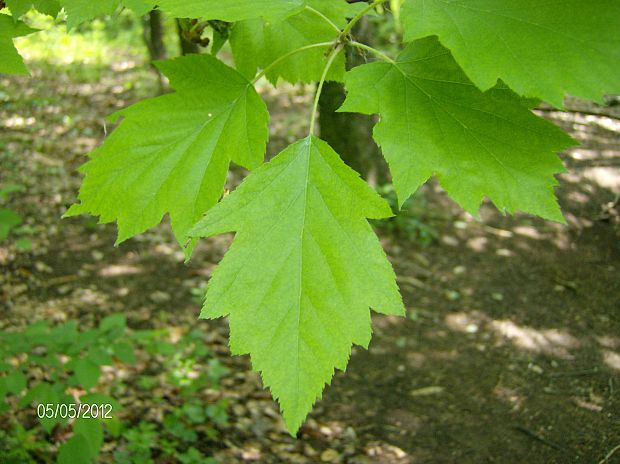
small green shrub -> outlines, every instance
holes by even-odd
[[[215,427],[227,424],[227,403],[224,399],[212,404],[205,404],[198,393],[203,388],[218,390],[221,377],[228,372],[209,352],[199,331],[192,331],[171,344],[167,330],[132,331],[127,329],[125,315],[116,314],[103,318],[96,329],[80,330],[76,320],[53,326],[47,321],[34,322],[22,330],[0,332],[0,456],[16,463],[49,462],[55,453],[57,463],[79,464],[92,462],[98,457],[105,439],[116,440],[115,462],[142,463],[153,462],[153,455],[165,455],[183,462],[205,462],[206,457],[194,446],[202,437],[214,439],[219,435]],[[165,354],[157,375],[140,375],[134,387],[151,390],[158,384],[175,391],[177,402],[168,406],[162,424],[142,421],[135,426],[122,423],[118,416],[122,406],[114,397],[115,390],[128,388],[121,381],[108,385],[101,379],[104,366],[130,366],[136,364],[137,349],[153,360]],[[193,428],[200,423],[201,436]],[[158,398],[154,397],[153,407],[158,406]]]
[[[438,239],[439,234],[433,224],[433,218],[429,217],[426,199],[422,193],[418,192],[407,199],[402,206],[398,205],[398,201],[396,193],[392,184],[388,184],[378,188],[379,193],[387,200],[393,211],[399,211],[394,217],[373,221],[376,227],[393,234],[401,238],[409,239],[417,242],[424,246],[430,245]]]
[[[11,234],[21,238],[16,238],[14,243],[17,249],[26,251],[32,249],[32,242],[26,237],[34,232],[28,225],[22,225],[23,219],[19,214],[10,208],[0,207],[0,242],[8,239]],[[0,188],[0,205],[4,204],[13,194],[21,192],[25,190],[25,186],[18,184],[6,184]]]

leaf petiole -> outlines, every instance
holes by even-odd
[[[328,24],[339,34],[342,32],[340,28],[328,17],[321,12],[310,6],[306,5],[305,7],[308,11],[313,13],[321,18]]]
[[[281,56],[275,60],[262,70],[252,81],[253,86],[261,78],[266,75],[267,72],[279,64],[283,61],[292,56],[303,51],[315,48],[325,47],[329,47],[334,46],[334,42],[323,42],[321,43],[316,43],[301,47],[285,54]]]
[[[309,135],[314,135],[315,127],[320,95],[328,73],[335,59],[344,46],[338,44],[330,54],[327,60],[323,73],[319,82],[317,86],[316,92],[311,118],[310,126]]]
[[[348,44],[355,47],[368,51],[372,53],[383,60],[387,62],[395,65],[396,63],[394,60],[381,51],[365,44],[355,41],[349,41]]]
[[[367,13],[375,8],[380,5],[384,3],[385,0],[376,0],[372,2],[372,3],[362,10],[350,20],[346,26],[342,31],[340,37],[341,40],[347,37],[353,28]]]

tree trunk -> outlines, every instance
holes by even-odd
[[[345,99],[345,90],[342,84],[334,82],[326,82],[319,100],[319,124],[321,138],[328,142],[341,157],[345,163],[358,172],[372,185],[381,185],[388,182],[388,169],[379,149],[372,138],[372,130],[375,123],[375,117],[351,113],[337,113],[336,110],[341,106]],[[368,43],[373,36],[374,28],[365,18],[355,27],[353,32],[357,40]],[[347,53],[347,65],[349,69],[365,62],[364,57],[355,49],[348,48]]]
[[[163,28],[161,12],[157,10],[153,10],[143,17],[143,37],[148,50],[151,61],[158,60],[166,59],[166,51],[163,39]]]
[[[160,94],[164,92],[166,87],[164,78],[159,70],[151,63],[156,60],[162,60],[166,58],[166,51],[163,38],[163,28],[161,12],[157,10],[153,10],[142,17],[143,29],[143,39],[148,50],[152,68],[154,69],[158,77]]]

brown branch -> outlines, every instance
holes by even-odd
[[[514,429],[545,445],[557,450],[566,450],[562,446],[550,441],[539,435],[524,427],[520,426],[515,426]]]

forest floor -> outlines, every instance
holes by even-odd
[[[88,329],[107,314],[124,312],[131,328],[172,327],[183,333],[199,327],[211,351],[229,370],[217,395],[228,399],[228,422],[218,426],[219,439],[201,443],[201,451],[215,456],[222,463],[256,462],[261,463],[599,463],[620,441],[620,228],[617,209],[607,207],[620,192],[620,107],[602,108],[571,101],[568,114],[545,110],[543,114],[572,133],[582,145],[562,155],[568,171],[560,177],[559,198],[569,224],[555,224],[524,215],[505,217],[485,203],[478,222],[455,206],[434,182],[422,189],[427,212],[419,219],[436,232],[436,240],[426,246],[397,232],[382,233],[382,241],[394,266],[408,311],[408,318],[374,316],[374,336],[368,351],[356,348],[346,373],[338,372],[295,440],[286,434],[275,404],[250,369],[248,357],[229,357],[226,321],[198,321],[199,291],[230,243],[231,236],[202,241],[188,266],[165,224],[114,249],[115,225],[98,226],[89,218],[59,219],[75,198],[81,176],[75,170],[104,138],[104,116],[156,91],[156,81],[150,72],[129,61],[93,71],[95,80],[42,65],[34,66],[34,78],[0,77],[0,183],[24,184],[25,191],[11,197],[7,205],[22,214],[31,229],[31,251],[18,251],[11,241],[0,244],[0,330],[13,330],[35,320],[77,320]],[[265,85],[262,91],[273,112],[271,156],[305,132],[310,92],[293,86],[279,93]],[[134,385],[141,373],[137,370],[118,399],[124,406],[122,419],[130,424],[146,419],[158,424],[157,410],[166,407]],[[106,440],[100,462],[111,462],[117,441]],[[620,462],[620,450],[608,462]]]

